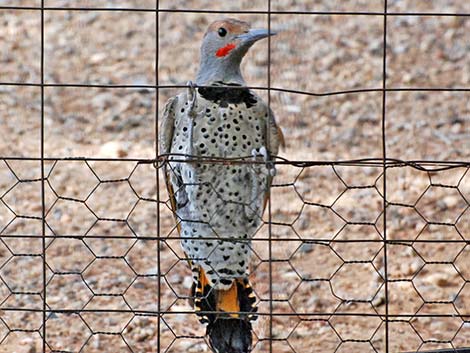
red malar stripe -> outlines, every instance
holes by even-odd
[[[225,46],[217,50],[216,55],[218,57],[223,57],[229,54],[231,50],[232,50],[237,46],[233,43],[230,43]]]

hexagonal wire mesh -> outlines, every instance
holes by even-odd
[[[254,352],[391,352],[446,348],[452,351],[470,344],[469,314],[470,290],[470,165],[467,144],[459,147],[463,160],[405,160],[388,157],[388,100],[396,93],[417,94],[416,99],[425,100],[425,94],[461,94],[458,100],[468,99],[469,88],[391,88],[387,83],[387,48],[389,18],[401,18],[404,12],[388,10],[397,3],[384,0],[375,11],[323,10],[295,8],[295,4],[262,2],[262,8],[244,11],[218,4],[204,4],[205,8],[162,8],[159,1],[125,2],[124,8],[105,0],[71,8],[67,2],[30,0],[14,7],[6,0],[0,9],[14,20],[26,12],[27,22],[35,15],[40,24],[40,37],[33,36],[41,61],[36,75],[28,79],[10,79],[11,71],[1,81],[0,109],[10,115],[9,98],[23,96],[39,103],[40,128],[34,143],[40,142],[39,154],[3,155],[0,162],[0,232],[1,236],[0,299],[0,350],[26,352],[206,352],[204,332],[187,302],[191,281],[160,171],[166,161],[155,146],[153,158],[125,158],[126,154],[111,157],[50,157],[45,150],[50,122],[46,118],[49,101],[63,90],[86,89],[136,90],[132,98],[139,101],[139,94],[150,95],[150,103],[138,103],[144,114],[152,114],[158,130],[159,91],[185,86],[159,84],[159,72],[155,69],[155,84],[99,83],[56,83],[54,75],[46,75],[45,50],[48,44],[45,32],[45,16],[50,13],[49,26],[63,14],[72,22],[74,13],[86,13],[85,24],[99,23],[96,13],[153,16],[155,29],[155,67],[159,67],[160,14],[175,13],[205,15],[234,13],[244,15],[265,15],[269,29],[274,16],[363,16],[380,18],[382,43],[374,49],[381,58],[380,88],[335,90],[320,93],[271,86],[271,41],[267,42],[267,84],[251,88],[263,92],[271,105],[271,96],[277,94],[323,98],[346,97],[343,107],[352,95],[376,93],[380,103],[380,136],[374,136],[381,146],[382,157],[323,161],[275,158],[278,173],[271,188],[271,196],[263,221],[252,240],[253,262],[250,275],[257,298],[259,317],[254,327]],[[470,15],[461,10],[451,13],[404,13],[411,19],[407,27],[424,17],[453,18],[463,28]],[[459,124],[468,144],[468,106],[461,117],[455,112],[453,128]],[[98,111],[119,103],[108,96],[97,102]],[[119,108],[108,128],[113,134],[121,113],[125,114],[127,106]],[[230,165],[247,161],[206,159],[202,163]],[[282,103],[291,112],[297,109],[285,96]],[[454,146],[440,130],[434,136]],[[100,53],[91,53],[93,62],[103,60]],[[132,130],[133,122],[122,129]],[[134,33],[125,32],[130,41]],[[39,91],[26,93],[30,87]]]

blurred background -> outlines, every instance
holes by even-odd
[[[138,161],[156,158],[157,120],[167,99],[182,89],[152,87],[178,85],[194,80],[198,65],[199,46],[208,23],[228,15],[197,11],[267,11],[268,1],[159,0],[158,29],[154,0],[45,0],[44,26],[44,83],[44,116],[45,196],[46,222],[46,287],[43,283],[41,176],[41,56],[41,16],[39,0],[0,0],[0,352],[42,352],[42,308],[46,289],[47,320],[46,329],[47,352],[158,352],[158,310],[164,311],[160,323],[160,352],[207,352],[203,327],[198,323],[187,300],[191,283],[190,272],[183,260],[161,174],[158,189],[155,167]],[[273,260],[273,352],[385,352],[385,301],[388,297],[388,335],[390,352],[469,346],[470,256],[470,172],[468,164],[448,171],[430,172],[403,165],[387,169],[386,176],[381,165],[322,165],[304,168],[280,165],[272,192],[272,237],[272,255],[269,259],[268,224],[260,228],[253,242],[252,278],[261,312],[269,312],[269,260]],[[270,87],[300,92],[271,91],[271,106],[288,142],[279,155],[289,160],[328,161],[383,157],[384,145],[387,159],[435,161],[433,168],[470,160],[470,2],[459,0],[388,0],[386,63],[386,88],[446,89],[386,92],[385,123],[382,127],[382,91],[383,75],[384,0],[271,0],[272,11],[346,12],[342,14],[271,14],[271,28],[279,34],[271,39]],[[268,42],[258,42],[245,58],[242,70],[249,86],[266,87],[268,83]],[[261,315],[255,324],[256,352],[268,352],[269,316]],[[268,27],[268,14],[229,14],[259,27]],[[388,239],[398,241],[384,248],[384,228]],[[255,92],[267,100],[267,90]],[[385,272],[390,282],[385,296]],[[118,8],[150,11],[111,11]],[[195,12],[170,12],[187,9]],[[168,238],[158,243],[157,236]]]

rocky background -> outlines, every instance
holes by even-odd
[[[207,352],[203,328],[197,321],[187,300],[192,278],[181,252],[161,173],[150,163],[138,163],[156,157],[157,120],[165,101],[182,89],[162,88],[157,92],[152,85],[161,85],[182,85],[194,78],[198,64],[199,44],[207,25],[224,14],[160,12],[157,60],[156,13],[151,11],[71,11],[66,7],[155,9],[155,0],[45,0],[45,5],[59,9],[44,12],[44,83],[73,86],[44,88],[44,151],[46,230],[46,270],[44,279],[42,255],[41,150],[41,11],[0,9],[0,274],[0,352],[41,352],[43,295],[50,310],[46,324],[47,352],[156,352],[159,343],[162,352]],[[470,171],[468,166],[444,171],[430,171],[395,165],[384,174],[381,164],[321,165],[304,168],[279,164],[271,201],[271,242],[267,223],[254,235],[251,279],[259,301],[259,312],[269,314],[269,278],[273,289],[273,352],[385,352],[385,302],[388,298],[390,352],[470,346],[470,246],[465,244],[470,240]],[[267,40],[256,44],[244,60],[243,69],[249,86],[267,87],[269,67],[272,87],[299,92],[270,91],[270,103],[287,140],[280,156],[289,160],[332,161],[382,157],[384,146],[388,159],[441,161],[427,168],[440,168],[453,161],[470,161],[470,95],[468,91],[470,84],[470,17],[461,16],[413,16],[406,13],[470,13],[470,2],[461,0],[388,0],[386,88],[444,88],[448,91],[395,91],[386,93],[386,121],[382,127],[383,44],[383,15],[353,15],[271,14],[271,27],[279,34],[272,38],[269,66]],[[384,0],[272,0],[272,11],[384,12]],[[160,0],[160,9],[267,11],[267,1]],[[256,340],[254,352],[268,352],[269,315],[261,315],[254,325]],[[267,14],[230,15],[266,28]],[[40,6],[40,0],[0,0],[0,6]],[[70,157],[86,157],[94,160],[57,160]],[[274,261],[269,275],[269,246]],[[168,239],[158,243],[154,238],[160,234]],[[391,280],[385,293],[384,274]],[[383,238],[397,241],[384,247]],[[267,100],[267,90],[256,91]],[[82,87],[87,84],[118,87]],[[159,324],[156,312],[165,312]],[[389,204],[384,211],[383,196]]]

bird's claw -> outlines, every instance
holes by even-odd
[[[253,148],[251,151],[251,153],[253,160],[258,160],[258,157],[262,157],[264,162],[266,162],[267,163],[269,159],[268,158],[268,153],[265,147],[263,146],[259,147],[261,148]]]
[[[187,80],[187,85],[190,91],[190,92],[194,92],[197,87],[197,86],[193,81],[189,80],[188,82]]]
[[[270,176],[274,177],[276,175],[276,171],[275,167],[273,163],[269,158],[269,154],[265,146],[261,146],[260,148],[256,148],[252,149],[251,153],[253,160],[257,161],[259,157],[262,157],[263,161],[264,161],[269,172]]]
[[[188,113],[191,118],[195,118],[196,114],[195,110],[194,112],[194,107],[196,102],[197,94],[196,90],[197,86],[194,82],[190,81],[188,81],[187,84],[188,87],[190,104]]]

